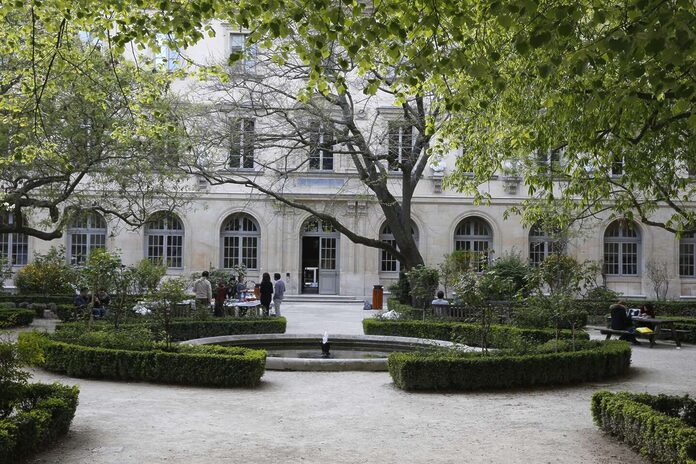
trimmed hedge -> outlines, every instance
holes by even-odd
[[[456,355],[441,353],[428,354],[418,353],[390,353],[388,360],[388,368],[394,382],[399,388],[406,390],[470,390],[524,387],[557,384],[568,384],[600,380],[625,373],[630,366],[631,350],[629,343],[619,341],[586,342],[586,346],[576,351],[567,351],[521,355],[492,355],[484,356],[480,354]]]
[[[44,336],[42,342],[45,359],[42,367],[52,372],[63,373],[71,377],[137,381],[145,381],[157,383],[228,387],[249,387],[258,385],[265,369],[266,352],[238,347],[205,346],[187,347],[175,344],[168,352],[157,348],[142,351],[91,347],[55,341]],[[20,337],[34,335],[20,334]]]
[[[200,338],[229,335],[256,334],[285,333],[287,322],[285,317],[266,317],[264,318],[219,318],[205,320],[187,319],[174,319],[171,325],[171,336],[173,341],[181,341]],[[129,323],[119,325],[124,329],[129,327],[146,326],[156,331],[159,326],[149,321],[144,321],[140,323]],[[59,330],[84,327],[84,322],[60,323],[55,330]],[[92,330],[102,327],[111,329],[112,323],[100,322],[92,322]]]
[[[0,302],[11,302],[16,304],[25,303],[36,303],[47,304],[51,303],[60,304],[72,304],[76,295],[24,295],[4,294],[0,294]]]
[[[8,464],[18,462],[55,441],[67,433],[75,413],[78,402],[79,388],[74,386],[70,387],[58,384],[49,385],[45,384],[31,384],[26,386],[22,404],[17,413],[5,419],[0,419],[0,462]]]
[[[480,339],[481,325],[455,322],[414,321],[363,319],[363,330],[366,335],[381,335],[411,337],[451,341],[477,346]],[[554,329],[532,329],[522,328],[506,325],[491,325],[491,340],[518,336],[531,343],[543,343],[555,339],[556,333]],[[589,340],[589,334],[581,331],[576,331],[576,339]],[[568,330],[562,330],[559,338],[568,339],[572,337],[572,333]]]
[[[633,447],[656,463],[665,464],[696,464],[696,402],[687,396],[683,397],[660,395],[637,394],[626,392],[612,393],[605,390],[593,394],[591,406],[594,421],[599,428]]]
[[[669,314],[678,317],[696,317],[696,301],[666,301],[644,300],[623,300],[628,308],[640,308],[643,304],[650,303],[654,303],[658,317],[668,317],[663,315]],[[609,312],[609,306],[617,302],[615,301],[576,300],[574,304],[580,309],[587,311],[592,316],[606,316]]]
[[[19,308],[0,308],[0,327],[26,326],[32,324],[35,314],[34,310]]]
[[[680,334],[681,341],[689,343],[696,343],[696,317],[693,318],[687,317],[659,316],[657,316],[666,319],[670,319],[674,321],[674,328],[678,330],[687,330],[691,331],[687,334]]]

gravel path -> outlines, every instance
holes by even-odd
[[[80,404],[68,438],[52,450],[39,454],[30,463],[113,463],[415,463],[647,463],[638,454],[601,434],[592,423],[588,402],[593,392],[600,389],[696,394],[696,347],[686,346],[680,350],[664,342],[656,348],[638,347],[634,350],[632,375],[619,381],[584,385],[578,387],[454,394],[412,394],[395,389],[387,373],[320,373],[266,372],[260,389],[234,390],[163,386],[143,383],[123,383],[74,379],[35,371],[34,379],[81,385]],[[361,333],[360,320],[370,313],[355,305],[326,306],[299,304],[286,304],[283,314],[289,317],[288,332],[333,333]]]

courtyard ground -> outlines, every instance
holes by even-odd
[[[591,394],[599,389],[640,391],[696,395],[696,347],[687,344],[680,350],[664,342],[652,350],[644,345],[634,349],[632,374],[618,380],[572,387],[472,393],[406,393],[394,387],[388,373],[336,373],[266,372],[260,389],[215,389],[74,379],[39,371],[34,372],[34,380],[80,385],[80,404],[69,435],[60,445],[35,457],[30,463],[108,464],[151,463],[500,463],[647,463],[629,448],[603,435],[592,423],[589,407]],[[361,305],[297,303],[283,305],[289,333],[362,333],[361,320],[373,313],[361,310]]]

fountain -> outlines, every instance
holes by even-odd
[[[422,351],[445,349],[456,349],[462,351],[473,351],[478,349],[444,341],[404,337],[365,335],[331,335],[331,342],[327,331],[323,335],[303,334],[266,334],[221,336],[190,340],[181,343],[196,345],[211,344],[229,346],[239,346],[267,350],[266,370],[318,371],[388,371],[387,360],[389,354],[393,352]],[[316,348],[320,346],[321,352]]]

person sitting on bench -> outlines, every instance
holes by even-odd
[[[630,341],[632,343],[636,345],[640,344],[637,340],[634,334],[635,330],[633,326],[632,318],[627,313],[627,309],[623,302],[618,302],[618,303],[610,306],[611,316],[611,329],[616,330],[620,330],[630,332],[629,334],[624,334],[620,336],[620,340]]]

